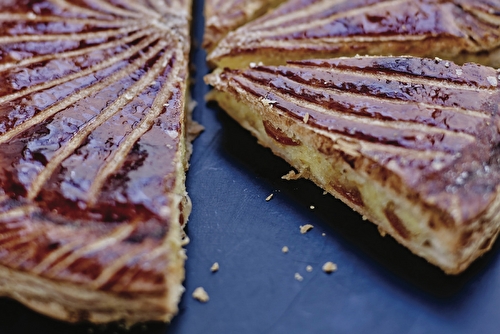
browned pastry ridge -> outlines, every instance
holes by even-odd
[[[98,323],[120,320],[130,323],[152,320],[168,321],[177,311],[177,304],[182,292],[184,252],[181,246],[181,227],[190,211],[184,184],[189,149],[186,136],[189,113],[185,111],[191,4],[190,0],[15,0],[1,0],[0,5],[0,295],[15,298],[36,311],[66,321],[89,321]]]
[[[362,55],[409,55],[421,57],[439,57],[461,63],[473,61],[492,66],[500,67],[500,0],[296,0],[290,0],[275,10],[227,35],[209,55],[207,60],[213,65],[219,67],[241,68],[253,63],[262,62],[267,65],[283,65],[288,60],[293,60]]]
[[[287,0],[254,0],[250,1],[246,0],[206,0],[204,3],[204,10],[206,19],[205,26],[205,31],[203,44],[203,48],[212,51],[221,39],[225,37],[228,33],[236,29],[246,23],[262,15]]]
[[[244,127],[257,137],[260,143],[285,159],[301,173],[379,226],[382,234],[388,233],[413,252],[451,274],[461,273],[478,257],[489,249],[498,235],[500,224],[500,159],[499,72],[495,69],[474,64],[456,65],[450,61],[402,57],[358,57],[327,60],[291,61],[285,66],[255,66],[242,70],[219,70],[205,78],[215,89],[209,97],[214,100]]]

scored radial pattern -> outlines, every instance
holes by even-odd
[[[0,0],[0,266],[31,273],[53,280],[85,285],[94,289],[117,292],[165,292],[165,269],[168,265],[168,250],[160,248],[173,223],[178,223],[179,217],[172,213],[184,194],[184,100],[189,36],[190,2],[181,0],[64,0],[38,1]]]

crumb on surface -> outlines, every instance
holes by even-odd
[[[282,175],[282,179],[287,180],[297,180],[301,178],[305,177],[305,173],[303,172],[302,171],[297,174],[294,170],[291,170],[290,172],[283,176]]]
[[[303,119],[303,121],[306,125],[308,123],[310,115],[308,114],[310,113],[306,113]]]
[[[312,272],[313,271],[313,267],[310,265],[309,264],[306,268],[307,273],[308,272]]]
[[[190,238],[186,235],[185,235],[181,242],[181,246],[183,246],[183,247],[189,244],[190,242]]]
[[[498,85],[498,81],[496,77],[490,76],[486,78],[488,79],[487,80],[492,86],[497,87]]]
[[[199,287],[195,289],[192,295],[194,299],[195,299],[203,303],[205,303],[209,301],[209,297],[207,293],[204,289],[203,287]]]
[[[327,262],[323,265],[322,270],[326,273],[331,273],[336,271],[337,269],[337,265],[331,262]]]
[[[282,252],[284,253],[288,253],[289,249],[287,246],[285,246],[282,248]]]
[[[295,171],[293,170],[292,170],[285,175],[281,177],[283,178],[281,179],[291,180],[296,179],[296,175],[297,175]]]
[[[266,199],[267,203],[268,202],[273,198],[274,194],[270,194]]]
[[[303,226],[300,226],[300,232],[303,234],[307,233],[309,231],[314,228],[314,226],[310,224],[307,224]]]
[[[325,235],[326,237],[326,233],[322,233],[323,238]]]
[[[303,281],[303,277],[298,273],[295,273],[295,276],[294,276],[296,280],[300,282]]]
[[[326,191],[327,190],[323,191],[323,195],[327,195],[329,193]]]
[[[314,204],[313,206],[312,204],[310,207],[311,210],[314,210],[315,208]]]
[[[381,236],[384,237],[388,234],[387,233],[382,227],[378,226],[378,230]]]
[[[219,270],[219,266],[218,262],[216,262],[211,266],[210,270],[213,272],[217,272]]]
[[[273,107],[273,104],[277,103],[277,101],[272,100],[265,98],[260,98],[260,100],[264,105],[269,107]]]

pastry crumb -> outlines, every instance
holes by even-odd
[[[291,180],[292,180],[296,179],[296,175],[298,175],[294,172],[296,171],[291,170],[290,172],[283,176],[282,175],[282,179]]]
[[[322,270],[326,273],[331,273],[336,271],[337,269],[337,265],[331,262],[327,262],[323,265]]]
[[[295,273],[295,276],[294,276],[296,280],[300,282],[303,281],[303,277],[298,273]]]
[[[181,246],[183,246],[183,247],[189,244],[190,242],[190,238],[186,235],[185,235],[181,242]]]
[[[384,237],[388,234],[387,233],[382,227],[378,226],[378,230],[381,236]]]
[[[325,235],[326,237],[326,233],[322,233],[323,238]]]
[[[282,252],[284,253],[288,253],[289,249],[287,246],[285,246],[282,248]]]
[[[316,209],[315,208],[315,206],[311,205],[310,208],[312,210]]]
[[[260,98],[260,101],[266,106],[273,107],[273,104],[277,103],[277,101],[275,101],[265,98]]]
[[[209,297],[207,293],[204,289],[203,287],[199,287],[195,289],[192,295],[194,299],[195,299],[203,303],[205,303],[209,301]]]
[[[306,271],[308,272],[312,272],[313,271],[313,267],[309,265],[306,267]]]
[[[217,272],[219,270],[219,266],[218,262],[216,262],[211,266],[210,270],[213,272]]]
[[[491,77],[487,77],[487,80],[492,86],[497,87],[498,85],[498,81],[496,77],[489,76]]]
[[[310,113],[306,113],[303,119],[303,121],[306,125],[308,123],[310,115],[308,114]]]
[[[305,234],[306,233],[312,229],[314,228],[314,226],[310,224],[307,224],[303,226],[300,226],[300,230],[301,234]]]
[[[303,172],[299,172],[298,174],[293,170],[290,171],[290,172],[283,176],[282,175],[282,179],[289,180],[297,180],[304,177],[304,173]]]
[[[274,194],[270,194],[266,199],[267,203],[268,202],[273,198]]]
[[[327,191],[323,191],[323,195],[327,195],[329,193]]]

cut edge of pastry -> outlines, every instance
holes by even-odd
[[[260,144],[271,149],[273,153],[284,159],[300,172],[303,177],[309,179],[328,192],[377,225],[382,235],[389,234],[397,241],[414,253],[442,269],[445,273],[455,275],[461,273],[475,260],[486,252],[490,250],[500,231],[500,187],[496,189],[496,199],[487,212],[471,221],[467,226],[449,226],[445,213],[431,205],[410,200],[412,194],[397,176],[392,173],[390,183],[397,183],[402,192],[398,194],[379,181],[388,175],[381,170],[374,173],[372,169],[370,179],[365,172],[369,169],[373,162],[357,152],[356,146],[340,137],[333,144],[327,141],[320,143],[322,137],[304,126],[303,122],[275,112],[271,103],[263,103],[240,88],[230,86],[218,76],[222,71],[218,70],[204,78],[206,82],[216,88],[207,95],[207,101],[214,101],[241,125],[255,136]],[[364,167],[360,170],[355,170],[340,156],[347,153],[358,164]],[[292,140],[300,145],[284,145],[268,135],[270,131],[286,141]],[[311,148],[320,145],[327,145],[332,155],[327,156]],[[438,230],[433,230],[427,223],[432,220],[438,226]],[[462,238],[465,232],[469,237],[464,247]],[[485,230],[478,234],[482,226],[488,226]],[[335,184],[331,180],[339,180]],[[267,132],[264,122],[268,125]]]
[[[469,53],[465,52],[450,55],[437,52],[430,52],[422,55],[405,51],[400,53],[396,52],[387,53],[382,50],[376,49],[369,53],[361,54],[355,51],[347,52],[338,52],[319,50],[315,51],[304,49],[279,50],[279,52],[274,52],[265,48],[255,49],[250,52],[239,52],[225,51],[222,47],[216,49],[207,56],[207,61],[210,67],[222,69],[226,68],[235,69],[241,69],[258,64],[269,66],[273,66],[286,65],[288,61],[298,61],[310,59],[322,59],[344,57],[375,56],[398,56],[405,57],[407,56],[434,57],[434,56],[448,60],[460,65],[471,62],[494,67],[500,67],[500,47],[490,51],[478,53]],[[433,42],[427,45],[417,47],[425,50],[432,50]]]

